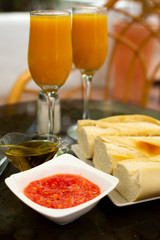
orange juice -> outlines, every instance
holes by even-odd
[[[77,68],[80,69],[92,71],[98,70],[103,64],[106,58],[108,47],[107,25],[107,16],[104,14],[75,14],[74,16],[73,14],[72,27],[72,34],[73,56],[73,60]]]
[[[39,86],[48,91],[54,90],[55,92],[57,88],[53,86],[59,87],[64,84],[70,72],[72,64],[72,56],[71,33],[71,16],[53,16],[31,16],[30,21],[30,33],[28,55],[28,62],[30,71],[33,79]]]

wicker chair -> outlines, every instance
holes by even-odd
[[[146,106],[148,101],[150,91],[155,79],[156,74],[160,68],[160,57],[158,62],[154,66],[148,75],[149,60],[144,54],[144,50],[148,45],[148,49],[153,48],[155,41],[160,48],[160,17],[159,19],[160,13],[160,4],[158,0],[154,0],[150,1],[150,4],[146,6],[145,3],[147,1],[136,1],[142,4],[143,11],[137,16],[131,14],[123,9],[118,9],[114,6],[116,6],[117,0],[110,0],[106,6],[109,8],[109,11],[113,11],[122,15],[128,19],[120,30],[119,32],[109,32],[109,37],[114,39],[115,43],[110,56],[107,73],[105,90],[105,94],[104,98],[107,99],[109,98],[110,86],[111,76],[113,68],[112,66],[117,66],[115,63],[120,47],[124,47],[133,53],[129,60],[127,71],[125,78],[125,83],[123,86],[123,96],[120,100],[125,103],[130,101],[131,97],[134,93],[131,91],[133,86],[135,84],[133,74],[134,76],[134,71],[136,66],[138,60],[139,68],[138,70],[142,72],[141,73],[143,80],[139,103],[142,106]],[[147,32],[141,41],[136,45],[132,40],[127,37],[127,33],[136,25],[141,26],[141,30]],[[146,17],[153,14],[159,21],[159,25],[156,26],[156,28],[149,24]],[[121,59],[122,66],[120,67],[124,68],[127,67],[123,65],[123,59]],[[137,82],[137,91],[139,86]],[[138,38],[140,36],[135,36]],[[118,69],[114,69],[118,71]]]
[[[27,70],[20,74],[20,75],[17,79],[11,90],[7,99],[7,104],[10,104],[19,102],[23,93],[27,93],[32,94],[36,96],[38,95],[38,91],[30,88],[27,88],[27,84],[31,81],[32,78],[30,73],[29,70]]]

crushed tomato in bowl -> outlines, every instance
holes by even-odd
[[[24,193],[29,199],[38,204],[45,207],[57,209],[61,209],[73,207],[79,205],[88,201],[96,197],[101,194],[99,186],[95,184],[83,177],[79,175],[71,174],[57,174],[52,176],[51,176],[37,180],[32,182],[24,189]]]

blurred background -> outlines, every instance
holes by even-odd
[[[117,101],[130,102],[136,103],[158,109],[159,111],[160,95],[160,6],[160,0],[68,0],[1,0],[0,3],[0,105],[5,104],[12,88],[17,79],[21,73],[28,69],[27,56],[29,33],[29,13],[31,10],[46,9],[66,9],[70,10],[74,6],[81,4],[104,6],[108,6],[108,25],[109,47],[108,55],[104,64],[99,71],[97,71],[93,79],[92,86],[92,99],[104,99],[108,100],[113,99]],[[65,84],[60,90],[60,97],[78,97],[82,97],[82,88],[79,87],[82,83],[80,72],[73,67],[71,73]],[[26,95],[21,101],[36,99],[36,95],[30,96]],[[39,90],[32,80],[29,87]],[[125,30],[122,30],[122,25],[127,26]],[[78,91],[75,91],[75,96],[72,89],[78,89]],[[67,94],[71,89],[72,95]],[[131,68],[129,64],[130,60],[132,63]],[[142,102],[142,98],[147,100]],[[131,52],[134,51],[134,57]],[[132,84],[128,83],[133,80]],[[124,93],[127,96],[123,97]]]
[[[57,4],[55,3],[57,2],[58,4],[58,0],[1,0],[0,3],[0,10],[1,12],[20,11],[30,11],[32,9],[38,9],[52,7]]]
[[[61,0],[1,0],[0,3],[0,10],[1,12],[10,11],[28,11],[38,9],[49,9],[57,7],[65,7],[69,8],[76,4],[83,4],[102,5],[106,3],[106,0],[74,0],[76,1],[68,0],[65,1]]]

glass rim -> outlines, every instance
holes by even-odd
[[[71,12],[67,10],[33,10],[35,11],[30,11],[30,15],[33,16],[52,16],[50,17],[55,16],[70,16],[71,14]]]
[[[30,137],[34,137],[32,136],[37,137],[47,137],[45,138],[51,137],[57,140],[58,141],[55,141],[60,143],[62,139],[60,139],[62,138],[53,133],[35,133],[37,132],[33,133],[34,132],[30,133],[24,132],[26,133],[18,132],[10,132],[8,133],[7,133],[0,138],[0,142],[4,141],[5,139],[11,136],[17,136]]]
[[[86,5],[80,5],[78,6],[72,7],[72,10],[80,10],[95,11],[107,11],[107,7],[94,6]]]

